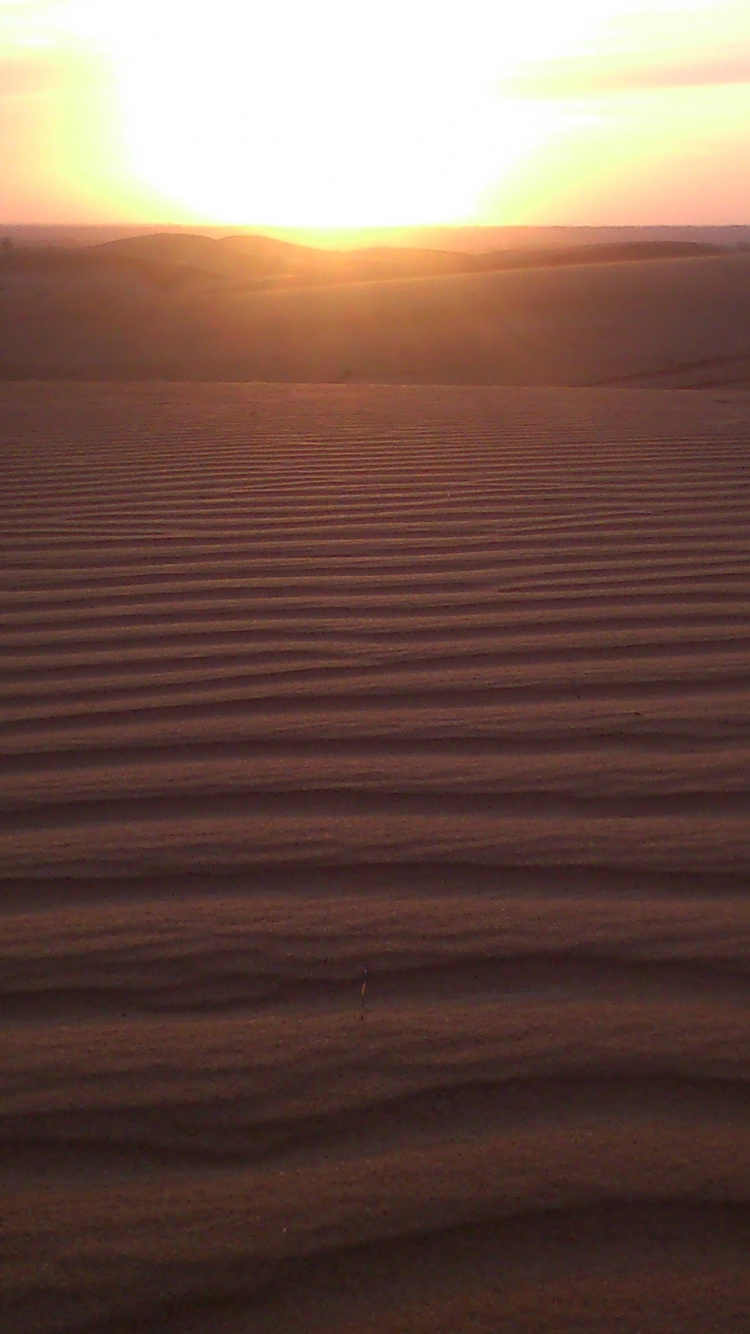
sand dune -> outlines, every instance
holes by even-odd
[[[0,1132],[0,1325],[11,1334],[327,1332],[397,1334],[744,1332],[750,1323],[750,965],[750,642],[749,399],[737,392],[309,386],[35,384],[2,387],[0,854],[2,930]]]
[[[681,258],[723,254],[729,247],[693,239],[649,240],[639,238],[595,241],[574,245],[530,245],[522,248],[490,249],[475,253],[461,250],[461,232],[457,232],[453,249],[408,245],[379,244],[340,249],[304,245],[261,234],[243,234],[212,238],[198,233],[156,233],[114,240],[78,254],[77,259],[116,261],[126,258],[179,265],[184,275],[196,269],[233,276],[240,284],[243,278],[265,278],[268,285],[306,285],[428,276],[438,274],[494,271],[509,268],[630,260]]]
[[[750,382],[750,254],[592,264],[340,282],[327,270],[319,286],[277,285],[267,291],[266,262],[246,270],[246,257],[238,247],[206,237],[154,238],[144,251],[144,239],[100,248],[98,259],[76,257],[74,270],[27,271],[22,267],[3,272],[0,293],[0,374],[4,378],[165,379],[336,383],[340,381],[573,386],[616,383],[676,388]],[[369,262],[379,273],[384,253],[372,251]],[[457,258],[436,252],[432,259],[441,267]],[[344,253],[336,262],[344,273],[352,258]],[[220,260],[205,260],[206,248]]]

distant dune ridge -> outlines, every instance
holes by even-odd
[[[750,1324],[750,629],[750,396],[728,388],[703,391],[342,385],[117,384],[0,385],[0,877],[0,1329],[20,1334],[594,1334],[746,1334]],[[747,267],[725,258],[425,280],[266,294],[251,309],[269,341],[306,320],[311,358],[324,310],[335,342],[354,312],[385,332],[411,293],[401,350],[425,335],[430,311],[449,308],[497,331],[497,310],[526,311],[529,349],[568,300],[569,328],[605,338],[614,297],[622,327],[655,351],[660,329],[642,323],[682,292],[686,350],[704,312],[739,314]],[[251,305],[235,296],[230,304],[242,332]]]
[[[482,253],[380,246],[348,251],[321,250],[267,237],[154,233],[74,250],[17,248],[0,258],[0,378],[159,379],[250,381],[428,383],[577,386],[621,383],[678,387],[750,383],[750,252],[721,250],[708,240],[609,241],[552,250],[549,246]]]
[[[298,246],[338,250],[356,250],[366,246],[440,250],[478,255],[494,251],[560,250],[569,247],[584,248],[594,245],[632,243],[696,243],[730,249],[750,243],[750,225],[614,225],[608,226],[470,225],[378,227],[362,229],[243,228],[200,226],[199,235],[218,239],[246,237],[286,241]],[[112,240],[136,239],[146,234],[196,234],[196,226],[160,223],[147,227],[143,225],[0,225],[0,233],[21,247],[42,248],[89,248]]]

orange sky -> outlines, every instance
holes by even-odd
[[[0,222],[174,221],[256,226],[331,227],[442,223],[728,223],[750,221],[750,5],[747,0],[655,0],[650,4],[628,0],[394,0],[256,0],[0,0]]]

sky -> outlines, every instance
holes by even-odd
[[[451,224],[713,224],[750,222],[750,0],[417,0],[18,0],[0,0],[0,223],[163,223],[326,228]]]

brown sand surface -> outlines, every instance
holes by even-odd
[[[750,398],[737,392],[316,386],[7,384],[0,389],[2,696],[0,718],[0,1330],[9,1334],[279,1334],[710,1334],[750,1329]]]
[[[296,382],[347,382],[579,386],[610,383],[679,387],[750,383],[750,253],[729,253],[710,257],[568,265],[561,267],[449,274],[258,291],[258,276],[242,276],[241,251],[206,237],[192,237],[232,261],[224,274],[180,267],[180,247],[158,246],[149,260],[130,257],[128,249],[101,250],[95,265],[79,251],[74,266],[35,270],[9,268],[0,274],[0,379],[62,378]],[[162,263],[165,251],[175,261],[166,275]],[[210,263],[199,246],[196,264]]]

